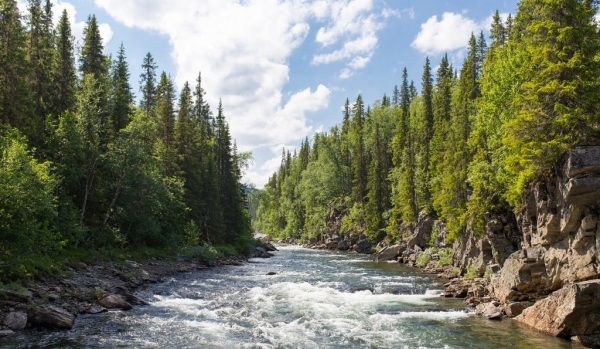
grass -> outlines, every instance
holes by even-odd
[[[154,258],[163,259],[184,258],[211,261],[222,258],[247,254],[259,243],[249,239],[240,242],[235,245],[205,245],[169,248],[152,248],[143,246],[129,249],[121,248],[107,248],[86,250],[78,248],[64,248],[57,252],[50,254],[22,255],[18,256],[0,256],[0,287],[13,283],[20,284],[25,281],[42,276],[55,274],[68,268],[77,270],[85,268],[85,265],[90,265],[108,262],[118,264],[123,263],[127,260],[142,262]]]

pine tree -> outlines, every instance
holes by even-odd
[[[422,150],[423,165],[422,172],[425,177],[424,181],[425,185],[422,189],[424,190],[424,196],[425,204],[428,205],[430,200],[429,183],[430,149],[430,142],[433,135],[434,124],[433,101],[433,80],[429,58],[427,56],[423,70],[422,80],[421,95],[423,104],[424,122],[425,120],[424,129],[424,138],[422,142],[423,147]]]
[[[503,46],[507,41],[507,34],[506,29],[502,21],[498,10],[496,10],[492,18],[492,24],[490,32],[490,40],[492,41],[492,45]]]
[[[160,80],[156,89],[156,106],[154,112],[156,118],[158,130],[158,135],[165,147],[170,148],[172,145],[175,126],[175,88],[173,82],[166,72],[163,71],[160,76]]]
[[[52,94],[54,91],[52,87],[52,74],[54,63],[54,38],[52,20],[52,6],[50,2],[46,0],[46,6],[42,6],[41,0],[28,0],[28,6],[29,14],[28,18],[29,34],[29,40],[28,54],[30,69],[29,84],[33,102],[35,116],[33,122],[35,125],[35,132],[30,135],[34,139],[30,139],[35,146],[42,147],[45,132],[46,116],[51,112]]]
[[[72,33],[67,11],[64,9],[60,18],[57,30],[57,36],[56,63],[53,78],[54,89],[53,114],[57,117],[64,112],[74,106],[75,102],[76,84],[77,80],[74,55],[74,46]]]
[[[367,174],[366,163],[367,157],[366,157],[363,134],[363,126],[365,119],[365,114],[362,96],[359,94],[352,108],[351,130],[352,158],[352,169],[353,174],[352,183],[354,202],[361,204],[363,203],[366,192]]]
[[[582,1],[576,0],[554,1],[547,0],[539,1],[524,0],[520,2],[514,26],[510,35],[510,41],[514,41],[517,46],[516,53],[523,56],[523,65],[519,72],[527,79],[521,86],[521,90],[515,101],[518,111],[517,117],[509,123],[505,142],[508,146],[510,154],[507,167],[517,180],[511,186],[510,203],[515,204],[519,201],[521,188],[542,168],[550,167],[562,151],[580,142],[586,142],[589,137],[596,137],[599,129],[597,104],[600,100],[600,90],[598,86],[600,67],[597,63],[597,58],[600,51],[600,39],[594,17],[599,9],[596,1]]]
[[[111,81],[112,86],[110,100],[110,107],[113,125],[113,127],[115,134],[120,130],[126,127],[132,117],[133,111],[133,101],[134,97],[129,82],[129,70],[125,55],[123,43],[120,45],[116,61],[113,63]]]
[[[79,68],[82,74],[92,74],[98,83],[102,83],[107,73],[107,63],[106,58],[103,53],[104,48],[99,30],[99,27],[95,15],[90,15],[87,19],[83,34],[83,45],[81,49],[80,64]]]
[[[33,109],[27,77],[29,76],[28,68],[25,31],[21,22],[21,16],[15,0],[5,0],[0,5],[0,115],[3,123],[19,128],[24,134],[29,136],[37,132],[33,118]]]
[[[142,66],[143,72],[140,76],[140,90],[142,94],[140,102],[140,106],[144,112],[148,115],[156,105],[156,96],[157,92],[156,87],[156,71],[157,67],[152,56],[149,51],[144,58]]]

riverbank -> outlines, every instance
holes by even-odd
[[[136,261],[127,259],[123,260],[98,260],[93,263],[65,263],[65,269],[52,275],[39,276],[34,279],[0,288],[0,337],[10,336],[16,331],[41,327],[49,329],[71,329],[79,314],[98,314],[113,309],[128,310],[135,306],[148,305],[151,301],[136,293],[139,288],[145,285],[164,281],[170,277],[179,274],[221,265],[243,266],[250,257],[267,258],[273,255],[268,251],[276,250],[271,244],[261,244],[249,256],[229,256],[213,258],[183,256],[173,257],[153,257]]]

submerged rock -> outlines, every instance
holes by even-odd
[[[498,302],[488,302],[490,303],[485,303],[477,305],[476,310],[475,310],[477,315],[493,320],[502,319],[503,311]]]

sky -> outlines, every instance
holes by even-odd
[[[445,53],[456,68],[462,64],[471,33],[489,32],[491,17],[496,9],[505,16],[516,11],[517,0],[269,0],[53,0],[56,23],[64,8],[69,13],[74,36],[80,43],[85,21],[91,13],[97,16],[105,46],[105,53],[114,55],[123,42],[131,74],[130,83],[139,97],[139,77],[144,56],[149,52],[154,56],[159,72],[166,71],[174,80],[179,90],[187,80],[194,86],[198,73],[202,72],[202,84],[213,112],[221,98],[225,115],[239,150],[253,152],[254,163],[244,174],[244,181],[261,188],[280,165],[282,148],[292,151],[299,148],[301,141],[340,123],[342,118],[342,109],[347,97],[352,103],[360,93],[366,104],[372,104],[386,93],[390,96],[395,85],[400,85],[402,68],[406,67],[410,78],[419,89],[424,61],[429,56],[434,70]],[[26,0],[19,0],[21,10],[26,11]]]

